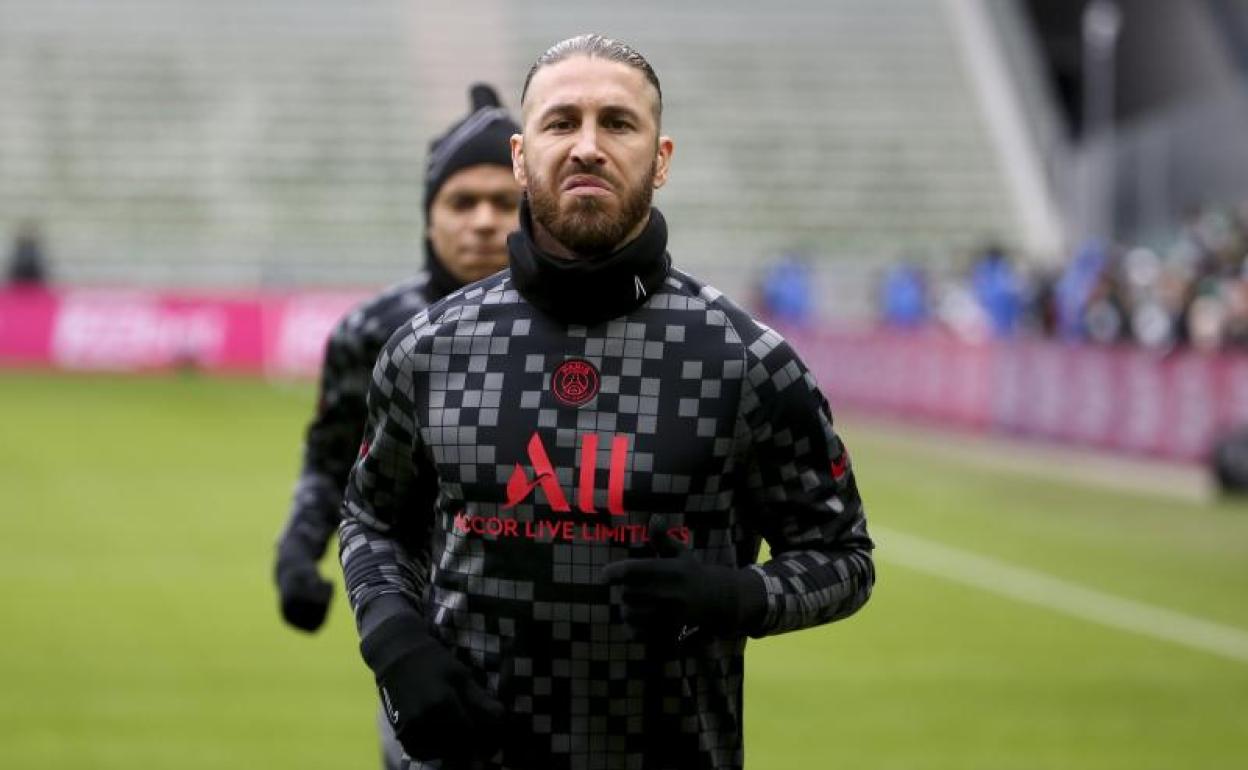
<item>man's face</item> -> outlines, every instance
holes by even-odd
[[[490,164],[483,164],[466,168],[455,173],[442,185],[431,204],[427,232],[437,258],[458,281],[468,283],[487,277],[507,266],[506,236],[517,228],[520,191],[512,173],[506,167]]]
[[[673,145],[671,139],[659,136],[656,109],[658,94],[640,71],[621,63],[584,56],[575,56],[539,70],[531,81],[524,107],[523,135],[512,136],[513,166],[517,180],[527,191],[535,222],[571,254],[588,255],[608,252],[638,234],[648,218],[652,193],[666,182]]]

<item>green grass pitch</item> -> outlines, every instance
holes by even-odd
[[[325,564],[339,588],[327,631],[309,638],[279,624],[270,577],[271,547],[286,513],[312,390],[257,381],[184,377],[72,377],[0,372],[0,766],[4,768],[376,768],[373,695],[335,567]],[[823,769],[1248,768],[1248,661],[1172,640],[1064,612],[1061,590],[1045,606],[1009,597],[992,585],[953,581],[916,566],[881,535],[877,592],[859,616],[827,627],[751,643],[747,657],[747,767],[757,770]],[[882,530],[988,557],[1083,588],[1191,616],[1248,636],[1248,505],[1189,503],[1144,493],[1113,492],[982,467],[943,452],[938,443],[896,441],[846,422],[841,429],[852,449],[870,520]]]

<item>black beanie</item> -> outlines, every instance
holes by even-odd
[[[442,186],[455,173],[465,168],[482,164],[493,164],[511,168],[510,137],[521,129],[502,107],[497,92],[489,85],[478,83],[470,87],[471,113],[453,126],[444,134],[431,142],[425,177],[424,209],[427,216],[434,199]]]

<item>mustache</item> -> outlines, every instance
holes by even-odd
[[[561,184],[573,176],[587,176],[596,178],[602,180],[614,188],[618,186],[618,183],[614,176],[604,171],[599,167],[593,166],[577,161],[571,161],[569,166],[560,177],[559,182]]]

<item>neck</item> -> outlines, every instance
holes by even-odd
[[[574,252],[557,239],[541,224],[534,218],[532,222],[532,233],[534,242],[541,250],[554,257],[565,260],[577,260],[586,259],[585,255]],[[632,242],[645,230],[651,215],[647,213],[625,236],[624,238],[610,249],[611,254]]]
[[[666,250],[667,230],[663,215],[653,208],[644,223],[611,253],[586,256],[574,253],[542,231],[533,220],[527,200],[521,202],[520,229],[508,236],[512,280],[519,293],[542,313],[563,324],[595,325],[627,314],[639,308],[661,290],[672,264]]]

